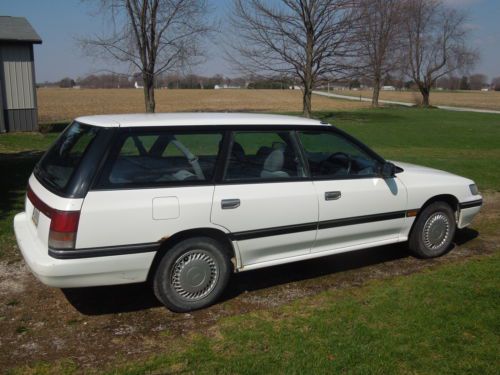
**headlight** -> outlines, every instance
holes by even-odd
[[[478,188],[476,184],[470,184],[469,187],[470,191],[472,195],[478,195],[479,193],[479,192]]]

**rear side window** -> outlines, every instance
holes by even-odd
[[[50,189],[60,193],[64,193],[71,179],[88,149],[100,130],[98,127],[82,124],[74,121],[61,135],[40,161],[35,169],[35,176]]]
[[[103,172],[99,184],[99,188],[115,188],[159,186],[182,182],[189,184],[211,181],[214,174],[217,159],[222,142],[223,133],[191,133],[169,132],[162,131],[157,133],[129,133],[122,136],[116,149]]]
[[[224,177],[226,181],[253,180],[285,180],[301,178],[305,177],[305,170],[298,152],[298,147],[293,136],[291,131],[268,131],[264,132],[252,131],[237,131],[233,133],[233,138],[226,166]]]

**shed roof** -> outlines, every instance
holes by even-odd
[[[0,16],[0,41],[17,42],[26,42],[39,44],[43,42],[40,37],[27,20],[26,18],[22,17]]]

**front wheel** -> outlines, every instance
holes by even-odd
[[[230,276],[230,262],[229,258],[220,244],[212,238],[204,237],[197,237],[182,241],[177,244],[165,254],[156,271],[153,282],[153,288],[156,296],[166,307],[175,312],[186,312],[206,307],[214,303],[224,291]]]
[[[423,209],[418,218],[410,235],[409,242],[410,250],[417,256],[421,258],[431,258],[440,256],[447,252],[453,239],[456,229],[456,224],[454,212],[450,206],[444,202],[434,202]]]

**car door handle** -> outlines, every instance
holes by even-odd
[[[234,209],[239,207],[240,205],[240,199],[223,199],[221,202],[221,208],[224,209]]]
[[[341,192],[339,191],[328,191],[330,192],[325,192],[325,199],[326,201],[333,200],[338,200],[341,196]]]

